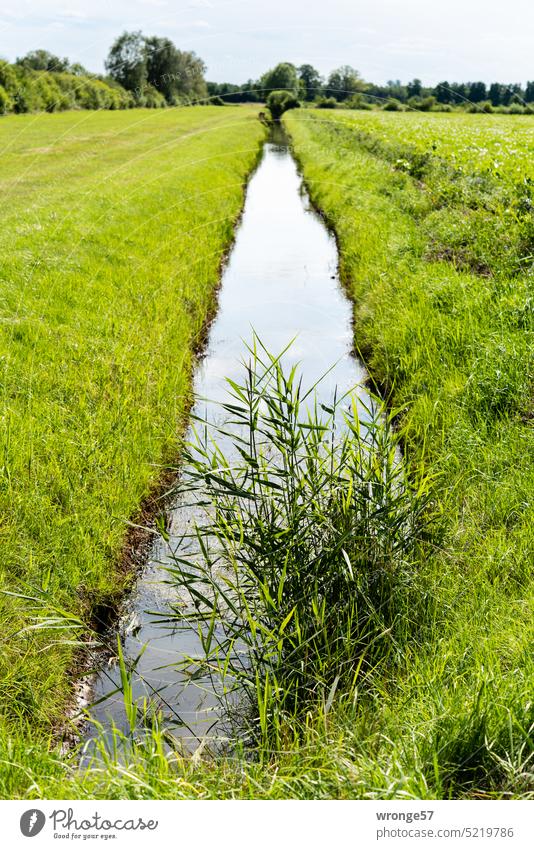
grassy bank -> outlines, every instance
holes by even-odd
[[[257,158],[263,128],[250,108],[194,109],[5,117],[0,126],[2,221],[0,232],[0,309],[1,403],[0,536],[1,590],[30,592],[43,587],[57,604],[83,620],[95,622],[117,600],[129,577],[117,566],[127,525],[158,477],[160,463],[175,457],[188,402],[192,353],[200,341],[207,317],[213,309],[220,264],[230,243],[243,199],[245,182]],[[55,639],[58,632],[48,631],[46,637],[22,628],[33,624],[31,605],[5,594],[0,599],[2,646],[0,666],[0,760],[11,761],[12,746],[37,745],[42,752],[71,692],[67,675],[74,648]]]
[[[325,119],[292,112],[286,120],[312,197],[338,235],[343,279],[355,303],[356,340],[378,384],[387,390],[393,403],[406,408],[400,422],[410,464],[423,465],[436,476],[435,489],[447,527],[442,549],[433,557],[433,591],[439,613],[427,639],[407,654],[405,674],[389,689],[378,721],[390,742],[382,755],[393,771],[401,768],[406,789],[431,786],[438,795],[501,793],[520,794],[534,787],[532,764],[533,599],[532,568],[534,545],[532,494],[534,490],[532,410],[532,260],[533,226],[528,177],[530,134],[515,140],[514,151],[503,151],[504,168],[469,168],[460,148],[469,149],[475,132],[480,146],[495,143],[495,125],[484,130],[475,115],[470,129],[467,116],[426,116],[427,138],[421,138],[421,116],[382,116],[379,130],[363,116],[354,119],[345,113]]]

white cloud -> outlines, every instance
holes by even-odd
[[[208,78],[241,81],[259,76],[265,69],[282,60],[311,62],[323,73],[345,62],[358,68],[364,77],[380,82],[393,78],[409,79],[417,76],[430,85],[441,79],[525,80],[533,77],[530,42],[534,24],[534,3],[530,0],[508,0],[504,14],[501,5],[483,0],[448,0],[447,6],[422,0],[376,0],[329,0],[328,6],[303,0],[196,0],[73,0],[3,0],[0,34],[4,33],[1,52],[12,59],[40,46],[97,70],[103,70],[103,61],[114,38],[126,28],[173,38],[181,49],[193,49],[208,64]]]

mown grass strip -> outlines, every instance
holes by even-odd
[[[198,108],[163,110],[5,117],[0,126],[2,217],[0,236],[0,347],[2,388],[0,434],[1,588],[11,590],[45,586],[57,604],[89,620],[116,602],[130,577],[117,568],[127,524],[161,473],[162,464],[176,457],[190,397],[191,366],[208,316],[213,312],[220,265],[230,244],[243,200],[246,181],[257,159],[264,131],[252,108]],[[42,653],[46,638],[24,628],[31,613],[11,595],[0,600],[3,641],[0,669],[0,733],[4,748],[11,733],[30,739],[45,739],[61,716],[70,686],[66,673],[74,647],[57,643]]]

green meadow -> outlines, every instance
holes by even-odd
[[[339,238],[342,278],[354,303],[355,341],[377,385],[399,412],[397,425],[402,436],[407,464],[430,473],[443,528],[432,555],[421,567],[427,577],[433,612],[422,636],[407,645],[404,672],[386,683],[377,723],[382,742],[374,754],[401,792],[423,792],[430,786],[437,795],[519,794],[533,790],[533,581],[534,530],[532,496],[534,491],[533,370],[533,278],[534,228],[530,177],[534,121],[451,115],[356,115],[342,111],[326,118],[304,111],[290,113],[286,119],[311,197]]]
[[[251,665],[240,669],[249,707],[243,740],[226,755],[187,757],[171,746],[159,719],[145,710],[130,737],[115,733],[116,749],[102,745],[91,768],[81,768],[77,751],[61,752],[56,732],[69,700],[76,649],[68,636],[115,608],[132,575],[120,567],[127,526],[154,487],[165,464],[176,460],[189,404],[191,368],[215,299],[220,264],[231,242],[245,187],[265,134],[254,108],[244,106],[8,117],[0,122],[2,209],[2,590],[2,622],[0,795],[10,798],[366,798],[370,799],[531,798],[534,792],[533,518],[534,438],[532,423],[534,199],[530,171],[534,117],[294,109],[282,118],[312,200],[337,238],[342,282],[354,306],[354,342],[388,411],[370,427],[371,445],[362,446],[358,421],[337,448],[314,418],[298,423],[299,383],[269,363],[270,387],[254,372],[233,387],[233,414],[252,425],[241,468],[229,470],[221,453],[206,451],[196,464],[198,479],[211,481],[210,497],[221,509],[207,536],[217,535],[225,556],[224,580],[209,561],[196,580],[198,626],[225,627],[224,611],[212,602],[227,592],[234,607],[229,643],[246,641]],[[50,598],[48,628],[38,627],[31,599],[40,589]],[[175,580],[185,586],[190,576],[175,568]],[[262,439],[276,450],[264,453]]]
[[[242,205],[247,177],[256,162],[264,130],[249,107],[194,108],[163,111],[93,112],[3,117],[0,126],[1,173],[0,300],[1,421],[0,548],[1,590],[31,595],[43,589],[60,609],[94,626],[113,609],[132,576],[120,564],[128,520],[135,519],[141,504],[156,488],[162,464],[176,457],[190,398],[191,368],[209,316],[213,313],[220,266],[229,247]],[[4,762],[12,739],[22,739],[46,749],[73,693],[68,673],[75,659],[75,649],[61,631],[38,632],[26,629],[36,623],[30,602],[4,594],[0,598],[2,645],[0,665],[0,758]]]

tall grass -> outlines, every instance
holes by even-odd
[[[354,301],[357,342],[377,383],[388,388],[393,402],[405,408],[401,418],[407,462],[429,466],[437,475],[434,491],[444,518],[444,544],[428,564],[427,578],[439,612],[398,681],[396,693],[389,691],[380,708],[380,725],[391,743],[390,761],[408,763],[408,784],[424,780],[429,791],[439,796],[488,795],[524,796],[534,789],[532,717],[534,666],[533,513],[532,509],[534,438],[532,423],[533,328],[531,256],[518,232],[532,231],[532,213],[528,211],[528,139],[521,149],[506,125],[501,136],[465,115],[460,122],[429,115],[420,120],[427,128],[418,135],[419,118],[389,116],[387,144],[382,137],[386,122],[333,115],[326,120],[293,112],[285,118],[312,198],[338,236],[343,280]],[[399,168],[390,153],[407,142],[415,146],[413,162],[421,155],[433,166],[412,175],[409,168]],[[500,173],[479,172],[479,157],[503,143]],[[519,213],[492,202],[510,189],[510,198],[525,196]],[[449,173],[461,163],[463,174],[453,182]],[[506,244],[495,233],[506,231]],[[438,242],[449,249],[435,251]]]
[[[187,604],[176,614],[183,627],[199,629],[204,654],[185,661],[191,675],[218,681],[229,712],[240,724],[239,737],[257,748],[263,758],[299,739],[308,714],[327,715],[334,701],[352,703],[379,678],[397,666],[424,606],[417,568],[429,513],[427,480],[420,480],[416,490],[408,483],[399,456],[399,438],[392,427],[392,415],[376,397],[364,400],[355,393],[323,403],[319,401],[315,386],[305,389],[296,367],[284,368],[282,356],[273,356],[256,339],[240,383],[228,379],[228,400],[221,404],[221,413],[197,422],[197,437],[188,449],[180,496],[206,508],[194,531],[185,535],[170,572],[182,599],[186,590]]]

